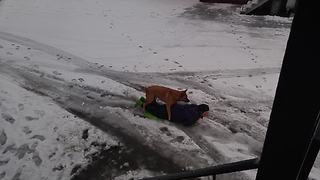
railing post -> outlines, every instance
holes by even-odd
[[[212,180],[216,180],[216,175],[212,175]]]

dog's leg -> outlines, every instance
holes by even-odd
[[[146,95],[146,99],[144,104],[143,105],[143,109],[144,113],[146,110],[146,106],[151,103],[153,102],[151,101],[153,101],[155,97],[151,95],[151,96],[147,94]]]
[[[171,121],[171,105],[167,104],[166,103],[166,107],[168,116],[168,120]]]

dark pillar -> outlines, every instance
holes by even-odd
[[[289,180],[296,180],[302,167],[305,162],[306,156],[316,129],[318,121],[317,117],[320,107],[320,68],[319,64],[320,60],[319,49],[319,29],[315,20],[318,14],[316,1],[310,1],[300,0],[298,5],[297,12],[294,18],[281,70],[278,84],[269,123],[260,163],[257,175],[256,180],[269,180],[278,179],[282,177]]]

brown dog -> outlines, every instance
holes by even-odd
[[[153,85],[155,86],[152,86],[145,88],[146,98],[146,100],[143,106],[143,110],[145,111],[146,105],[150,104],[155,98],[158,98],[166,104],[166,107],[168,115],[168,119],[171,120],[171,107],[172,105],[177,103],[177,101],[181,101],[190,102],[187,96],[186,91],[188,90],[180,91],[176,90],[161,86]]]

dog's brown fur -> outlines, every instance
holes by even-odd
[[[155,98],[158,98],[166,104],[166,107],[168,115],[168,119],[171,120],[171,107],[172,105],[177,103],[177,101],[182,101],[189,102],[189,100],[186,93],[187,90],[181,91],[176,90],[161,86],[153,85],[155,86],[152,86],[145,88],[146,98],[146,100],[143,106],[143,110],[145,111],[146,105],[150,104]]]

